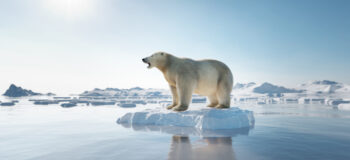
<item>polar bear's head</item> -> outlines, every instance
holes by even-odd
[[[167,58],[168,54],[164,52],[157,52],[148,57],[142,59],[143,62],[147,64],[149,69],[155,67],[159,68],[163,68],[166,64],[167,62]]]

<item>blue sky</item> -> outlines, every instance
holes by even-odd
[[[349,67],[350,69],[350,1],[344,0],[263,0],[249,1],[245,0],[237,1],[191,1],[137,0],[133,1],[119,0],[0,0],[0,93],[4,92],[9,85],[13,83],[41,92],[70,93],[79,93],[88,89],[111,87],[127,88],[135,86],[158,88],[167,88],[167,84],[160,72],[155,69],[149,71],[140,59],[158,51],[165,51],[181,57],[189,57],[195,59],[211,58],[221,60],[231,68],[235,78],[235,82],[271,82],[279,85],[292,86],[311,80],[327,79],[350,83]]]

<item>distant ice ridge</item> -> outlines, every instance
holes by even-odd
[[[135,112],[131,112],[127,113],[118,119],[117,122],[118,124],[129,125],[143,125],[166,126],[191,127],[193,127],[204,130],[234,129],[250,127],[254,126],[254,119],[253,112],[246,110],[242,110],[236,107],[234,107],[227,109],[208,109],[190,110],[182,112],[176,112],[167,110],[163,108],[161,109],[147,109],[143,111]]]

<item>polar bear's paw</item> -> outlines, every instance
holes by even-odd
[[[179,111],[184,111],[188,109],[188,106],[179,105],[175,107],[172,109],[175,111],[181,112]]]
[[[175,107],[176,105],[177,104],[173,104],[168,106],[167,107],[168,111],[169,110]]]
[[[216,104],[211,104],[207,105],[207,107],[214,108],[218,105]]]
[[[215,107],[215,108],[220,109],[230,108],[230,106],[220,104]]]

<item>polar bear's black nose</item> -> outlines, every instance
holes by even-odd
[[[144,62],[146,62],[146,59],[144,58],[141,60]]]

